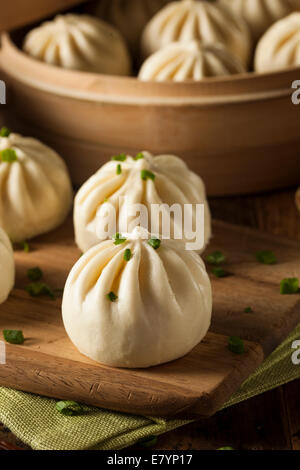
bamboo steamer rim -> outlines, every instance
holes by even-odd
[[[184,105],[195,106],[223,105],[231,103],[240,103],[273,99],[291,95],[293,91],[291,86],[293,81],[299,79],[300,73],[300,67],[294,67],[283,71],[264,74],[259,74],[252,72],[230,76],[209,78],[199,82],[190,81],[182,82],[143,82],[134,77],[114,76],[62,69],[33,59],[17,47],[8,33],[2,33],[0,57],[1,67],[6,74],[18,81],[37,89],[50,93],[79,100],[107,103],[139,105],[161,105],[180,106]]]

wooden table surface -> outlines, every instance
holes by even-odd
[[[183,427],[159,437],[157,445],[152,449],[163,450],[211,450],[225,446],[231,446],[236,449],[280,450],[289,449],[300,450],[300,408],[298,402],[300,390],[300,379],[291,383],[237,405],[218,413],[214,417],[202,420],[190,425]],[[249,226],[275,234],[300,239],[300,215],[295,208],[295,189],[284,191],[254,196],[211,200],[211,206],[213,217],[232,223]],[[0,424],[0,448],[2,438],[14,446],[25,448],[11,433]]]

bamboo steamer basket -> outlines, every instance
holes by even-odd
[[[158,154],[171,153],[182,157],[190,167],[204,178],[209,196],[219,196],[252,193],[296,185],[300,180],[300,109],[291,102],[292,82],[300,78],[300,68],[262,75],[251,73],[236,76],[209,79],[198,82],[172,83],[140,82],[135,78],[110,76],[66,70],[39,62],[24,54],[20,47],[24,33],[20,31],[13,34],[3,33],[0,60],[2,71],[10,92],[9,120],[13,119],[13,125],[19,130],[29,135],[37,136],[57,150],[66,159],[75,185],[79,185],[114,154],[122,152],[133,154],[145,150]]]

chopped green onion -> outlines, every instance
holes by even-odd
[[[3,330],[3,335],[6,342],[12,344],[22,344],[24,343],[24,339],[23,332],[20,330]]]
[[[29,243],[27,241],[23,241],[25,242],[22,242],[23,247],[23,251],[27,253],[29,253],[30,249]]]
[[[111,291],[111,292],[106,295],[107,299],[112,302],[115,302],[118,298],[118,297],[115,293]]]
[[[127,239],[126,238],[122,238],[121,234],[120,233],[116,233],[114,237],[113,236],[114,243],[115,245],[119,245],[125,243]]]
[[[245,313],[253,313],[253,309],[250,307],[246,307],[244,310]]]
[[[154,249],[156,250],[160,248],[161,242],[161,240],[154,238],[152,238],[148,240],[148,244]]]
[[[104,203],[106,203],[110,200],[107,198],[106,198],[104,199]]]
[[[73,416],[81,414],[83,411],[83,409],[81,405],[73,401],[60,401],[56,403],[56,410],[62,414],[66,416]]]
[[[40,282],[33,282],[26,287],[26,290],[30,296],[34,297],[47,296],[51,298],[52,300],[56,299],[53,291],[47,284]]]
[[[43,274],[42,270],[38,267],[36,267],[29,269],[27,272],[27,277],[32,281],[38,281],[42,279],[43,278]]]
[[[10,129],[9,129],[6,127],[2,127],[0,131],[0,137],[8,137],[10,134],[11,133]]]
[[[272,251],[268,250],[263,250],[257,253],[256,254],[256,258],[259,263],[268,265],[272,265],[277,263],[276,255]]]
[[[221,251],[216,251],[207,256],[206,260],[208,264],[215,265],[219,265],[225,262],[226,260],[225,256],[224,255]]]
[[[150,436],[144,439],[140,439],[142,440],[138,441],[138,444],[143,447],[148,448],[152,447],[156,445],[158,440],[157,436]]]
[[[143,169],[145,170],[141,170],[141,176],[142,180],[146,181],[147,179],[151,179],[153,182],[155,179],[155,174],[148,170],[147,170]]]
[[[244,343],[242,339],[238,337],[234,336],[233,336],[229,338],[228,347],[228,349],[232,352],[236,354],[243,354],[245,349],[244,347]]]
[[[122,173],[122,169],[121,164],[118,164],[116,168],[116,174],[119,175]]]
[[[137,161],[137,160],[144,159],[144,154],[141,152],[137,154],[134,159]]]
[[[128,260],[129,262],[132,256],[131,250],[130,249],[126,249],[124,253],[124,260],[128,262]]]
[[[18,160],[18,158],[15,150],[13,149],[7,148],[9,149],[5,149],[0,152],[2,162],[12,163]]]
[[[127,157],[125,153],[121,153],[123,154],[116,155],[112,157],[112,160],[115,161],[125,161]]]
[[[283,279],[280,284],[280,294],[285,295],[291,294],[295,294],[299,292],[299,279],[297,278],[286,278],[288,279]]]
[[[216,450],[223,451],[230,451],[234,450],[233,448],[229,446],[224,446],[226,447],[222,447]]]
[[[218,278],[224,278],[229,276],[229,273],[226,271],[221,267],[216,267],[212,269],[212,273]]]
[[[13,248],[15,250],[22,249],[24,252],[29,253],[30,249],[29,244],[27,241],[22,241],[24,242],[12,242]]]

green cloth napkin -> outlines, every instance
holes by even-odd
[[[122,449],[152,435],[158,435],[190,422],[182,420],[169,420],[129,415],[86,406],[84,414],[80,416],[66,417],[57,412],[55,406],[55,400],[0,387],[0,421],[5,425],[18,437],[34,449],[43,450],[77,450],[88,449],[109,450]],[[223,407],[230,406],[300,377],[300,365],[293,365],[291,358],[293,352],[292,343],[296,340],[300,340],[300,325],[290,334],[290,335],[250,378],[246,380],[239,390]]]

